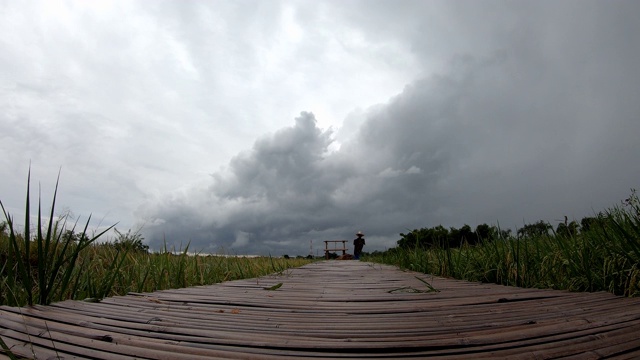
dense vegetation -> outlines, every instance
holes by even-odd
[[[50,245],[51,261],[43,261],[33,249],[37,246],[35,240],[31,241],[29,256],[25,251],[25,243],[22,236],[16,236],[19,243],[18,251],[10,250],[13,246],[6,229],[0,235],[0,268],[0,305],[18,306],[37,303],[44,304],[69,299],[89,299],[93,301],[109,296],[123,295],[129,292],[148,292],[164,289],[213,284],[229,280],[258,277],[274,273],[282,273],[288,269],[306,264],[313,260],[265,257],[249,258],[188,254],[188,246],[179,253],[166,248],[162,251],[151,253],[147,251],[134,250],[135,245],[127,244],[123,246],[118,243],[86,244],[75,242],[68,243],[63,237],[54,245]]]
[[[633,189],[631,196],[620,205],[578,222],[566,219],[555,228],[543,221],[525,225],[514,233],[484,223],[473,229],[467,225],[457,228],[436,227],[417,229],[401,236],[396,248],[367,255],[365,260],[397,265],[403,268],[446,277],[526,287],[565,289],[577,291],[606,291],[625,296],[640,296],[640,200]],[[69,299],[89,299],[96,301],[107,296],[217,283],[222,281],[280,273],[289,268],[303,265],[314,260],[298,258],[246,258],[192,255],[188,253],[188,246],[179,250],[164,248],[161,252],[151,253],[138,232],[122,232],[110,227],[98,233],[88,232],[89,218],[83,226],[67,222],[68,216],[54,216],[56,196],[55,192],[48,217],[42,216],[39,203],[36,224],[31,224],[30,195],[27,191],[24,231],[20,232],[15,228],[13,218],[0,202],[5,220],[0,222],[0,305],[20,306],[29,304],[44,304]],[[116,235],[115,241],[100,243],[96,241],[112,228]]]
[[[0,305],[18,306],[36,304],[45,304],[68,299],[88,299],[95,301],[108,296],[123,295],[129,292],[148,292],[156,290],[211,284],[228,280],[257,277],[274,273],[281,273],[289,268],[303,265],[311,261],[307,259],[288,259],[267,257],[251,258],[193,255],[188,253],[188,245],[177,252],[166,247],[160,252],[150,253],[140,234],[135,232],[121,232],[115,229],[116,241],[100,243],[96,241],[112,227],[94,234],[88,231],[89,219],[80,229],[77,222],[69,225],[67,216],[55,216],[55,194],[48,219],[43,217],[39,205],[36,226],[30,225],[29,191],[27,191],[24,232],[20,232],[15,228],[12,216],[5,211],[4,205],[0,202],[5,220],[0,222]]]
[[[619,295],[640,296],[640,202],[634,189],[631,196],[620,205],[606,210],[593,217],[583,218],[580,223],[566,219],[555,228],[543,221],[527,225],[517,230],[516,234],[485,224],[477,226],[474,232],[467,224],[459,229],[447,229],[441,226],[413,230],[407,234],[401,234],[396,247],[381,253],[377,252],[368,256],[366,260],[396,265],[411,270],[447,277],[525,287],[563,289],[575,291],[607,291]]]

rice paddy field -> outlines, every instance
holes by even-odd
[[[50,303],[70,299],[97,301],[108,296],[211,284],[231,280],[258,277],[301,266],[315,260],[302,258],[248,257],[233,257],[189,254],[188,249],[165,249],[151,253],[138,235],[119,233],[120,241],[98,243],[98,239],[112,228],[108,228],[99,233],[89,232],[89,218],[85,224],[67,224],[65,216],[55,216],[55,192],[48,216],[42,216],[40,203],[35,225],[31,223],[30,194],[27,190],[24,231],[16,229],[12,215],[7,213],[1,202],[4,221],[0,221],[0,305],[19,306]],[[631,196],[620,205],[599,213],[589,228],[558,233],[552,230],[532,236],[512,236],[503,232],[470,244],[463,241],[458,247],[443,242],[424,244],[417,239],[415,246],[399,246],[383,252],[365,256],[363,260],[394,265],[402,268],[445,277],[523,287],[560,289],[575,291],[605,291],[631,297],[640,295],[640,202],[634,190]]]
[[[168,250],[154,253],[118,248],[111,243],[96,244],[68,243],[64,240],[50,242],[47,250],[40,255],[36,241],[32,241],[27,252],[24,241],[19,243],[17,249],[11,238],[5,233],[0,238],[0,299],[0,305],[21,306],[32,304],[47,304],[68,299],[96,301],[109,296],[124,295],[130,292],[148,292],[159,290],[212,284],[230,280],[258,277],[275,273],[282,273],[293,267],[298,267],[313,261],[299,258],[249,257],[202,255],[189,254],[186,250],[178,253]]]
[[[419,239],[414,246],[397,247],[384,252],[367,256],[364,260],[395,265],[405,269],[441,276],[465,280],[533,288],[546,288],[576,291],[606,291],[617,295],[633,297],[640,296],[640,201],[633,189],[631,196],[619,205],[599,213],[588,227],[561,232],[551,230],[532,236],[497,235],[470,245],[464,242],[458,248],[436,243],[421,247]]]
[[[4,221],[0,220],[0,305],[19,306],[51,303],[70,299],[97,301],[108,296],[123,295],[129,292],[148,292],[159,290],[212,284],[230,280],[258,277],[269,274],[284,272],[288,269],[310,263],[313,259],[291,258],[219,256],[190,254],[188,245],[183,249],[171,249],[166,246],[160,252],[150,252],[138,234],[121,233],[117,242],[97,242],[112,226],[98,233],[88,230],[90,217],[85,224],[67,223],[67,216],[55,216],[55,209],[57,186],[48,216],[41,214],[42,204],[38,204],[36,224],[31,224],[30,193],[27,189],[23,231],[16,228],[13,216],[7,212],[0,200]]]

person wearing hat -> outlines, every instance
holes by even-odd
[[[363,247],[365,244],[364,234],[360,231],[356,234],[357,238],[355,239],[354,240],[354,259],[359,259],[359,257],[362,252]]]

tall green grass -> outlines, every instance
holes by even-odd
[[[113,225],[97,233],[90,233],[88,229],[90,217],[79,231],[78,223],[68,224],[66,216],[55,218],[55,207],[59,178],[56,185],[48,219],[42,216],[42,202],[39,198],[36,224],[32,228],[30,202],[30,171],[27,183],[24,232],[18,232],[13,219],[0,200],[0,205],[6,221],[0,221],[0,305],[19,306],[50,303],[69,299],[88,299],[96,301],[108,296],[123,295],[129,292],[149,292],[157,290],[211,284],[229,280],[262,276],[300,266],[314,260],[300,259],[286,259],[267,257],[251,258],[192,255],[188,253],[189,245],[182,249],[170,249],[165,245],[161,252],[151,253],[115,243],[96,243]]]
[[[403,268],[445,277],[524,287],[561,289],[575,291],[605,291],[624,296],[640,296],[640,202],[634,191],[622,206],[615,206],[598,215],[597,220],[590,228],[578,233],[559,234],[554,232],[530,238],[502,237],[490,240],[486,239],[475,245],[464,244],[458,248],[449,248],[445,246],[434,246],[426,249],[419,247],[407,249],[395,248],[379,254],[366,257],[365,260],[395,265]]]
[[[89,235],[87,231],[90,220],[90,216],[76,241],[72,238],[63,236],[67,228],[66,217],[55,219],[55,206],[59,180],[59,174],[55,188],[49,218],[44,224],[40,196],[38,203],[37,222],[34,235],[31,226],[30,197],[30,170],[27,182],[24,228],[23,234],[18,233],[15,227],[13,218],[6,210],[0,200],[0,206],[5,217],[8,234],[4,232],[0,236],[0,249],[4,263],[0,273],[0,283],[1,288],[0,302],[12,305],[26,304],[31,305],[35,303],[46,304],[59,299],[72,282],[77,280],[78,274],[76,265],[81,252],[111,228],[111,226],[97,234]],[[71,226],[71,232],[75,232],[77,222]]]

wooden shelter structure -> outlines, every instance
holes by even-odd
[[[345,255],[347,250],[348,250],[347,245],[348,240],[324,240],[325,246],[325,259],[329,260],[330,256],[329,253],[337,251],[342,251],[342,255]]]

